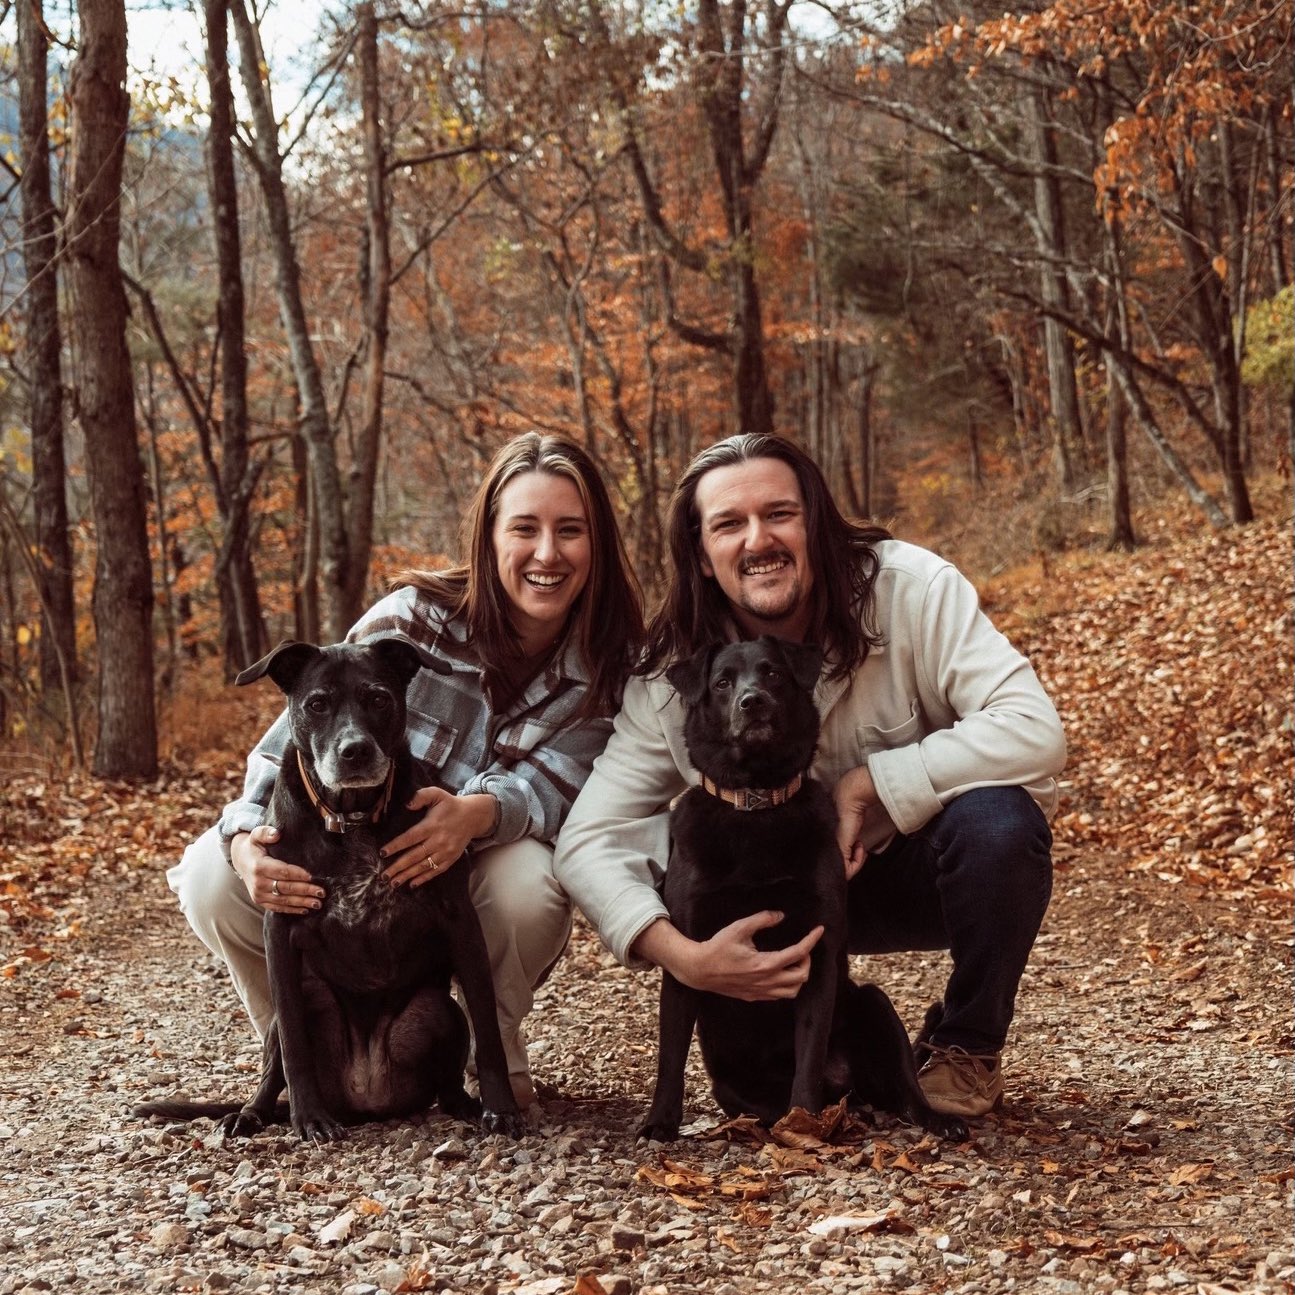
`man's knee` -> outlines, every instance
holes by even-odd
[[[1052,888],[1051,833],[1044,813],[1022,787],[994,787],[971,790],[949,804],[933,826],[932,836],[942,888],[957,878],[958,887],[970,887],[984,896],[1008,894],[1027,909],[1046,909]]]

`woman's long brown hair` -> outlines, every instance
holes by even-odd
[[[591,542],[590,577],[571,610],[567,638],[576,641],[592,682],[578,717],[612,714],[618,706],[623,685],[642,648],[644,633],[641,591],[629,562],[605,485],[591,457],[581,447],[563,437],[530,432],[510,440],[495,454],[464,518],[462,544],[467,561],[444,571],[409,570],[396,575],[392,587],[413,586],[427,593],[453,616],[465,616],[470,640],[489,672],[520,654],[520,642],[509,615],[511,605],[498,577],[492,534],[501,491],[514,478],[528,472],[541,472],[572,481],[586,512]]]

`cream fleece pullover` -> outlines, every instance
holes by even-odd
[[[1058,716],[1029,663],[983,615],[975,588],[950,563],[916,546],[890,539],[875,547],[881,563],[876,582],[877,623],[885,641],[850,679],[819,681],[815,696],[823,727],[812,773],[831,789],[848,769],[867,764],[881,802],[864,826],[861,840],[870,850],[882,847],[896,831],[912,834],[957,796],[978,786],[1021,785],[1050,816],[1058,802],[1055,778],[1065,763],[1065,740]],[[667,914],[657,889],[669,859],[669,802],[699,778],[684,748],[682,704],[663,676],[631,679],[610,737],[558,838],[554,873],[617,959],[638,966],[629,949],[645,927]]]

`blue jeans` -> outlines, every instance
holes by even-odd
[[[847,887],[849,952],[869,954],[948,948],[953,964],[944,995],[944,1014],[931,1039],[942,1046],[958,1045],[975,1054],[1001,1050],[1012,1018],[1018,985],[1048,904],[1052,888],[1051,833],[1043,813],[1021,787],[977,788],[956,798],[914,835],[898,835],[885,850],[871,855]]]

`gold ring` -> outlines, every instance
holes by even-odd
[[[280,891],[278,878],[272,880],[271,893],[274,897],[280,897],[281,892]]]

